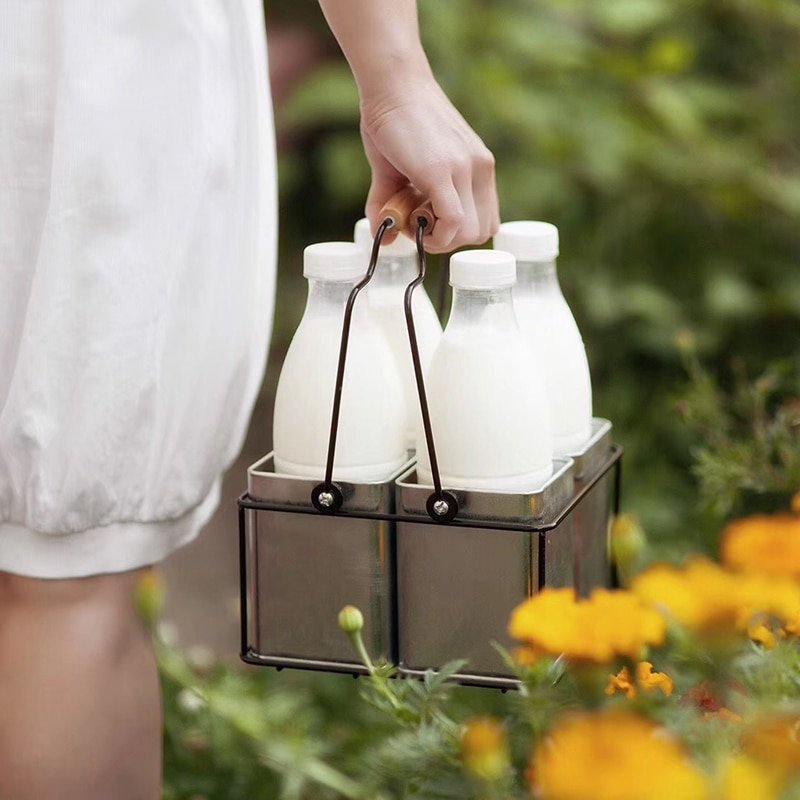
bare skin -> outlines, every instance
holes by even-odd
[[[160,691],[151,640],[134,607],[133,595],[140,571],[70,580],[41,580],[0,574],[0,798],[18,800],[83,800],[105,798],[116,800],[156,800],[160,797],[161,749]]]
[[[466,245],[485,242],[500,226],[493,155],[446,97],[433,76],[419,39],[416,4],[413,0],[320,0],[323,11],[350,65],[359,90],[361,113],[361,134],[373,177],[365,212],[376,229],[380,210],[393,193],[409,182],[430,198],[438,222],[432,234],[426,238],[426,250],[443,253]]]

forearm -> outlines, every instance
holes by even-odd
[[[433,77],[420,41],[416,5],[415,0],[319,0],[323,12],[353,72],[362,99],[381,95],[399,85],[413,83]]]

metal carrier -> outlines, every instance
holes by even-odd
[[[611,422],[595,418],[591,438],[581,451],[555,461],[553,475],[538,492],[512,494],[442,488],[412,312],[412,294],[425,278],[424,233],[431,223],[430,214],[414,213],[419,272],[404,292],[406,322],[434,487],[418,485],[413,459],[384,483],[351,483],[334,481],[333,471],[342,390],[353,308],[359,293],[373,277],[384,232],[405,223],[388,215],[377,230],[366,275],[352,290],[346,305],[340,346],[325,476],[322,482],[275,473],[272,453],[248,468],[248,489],[239,499],[241,622],[241,658],[249,664],[361,674],[367,673],[336,623],[338,611],[346,604],[358,606],[364,615],[364,641],[372,656],[397,664],[401,676],[417,677],[454,659],[467,658],[467,666],[454,679],[466,684],[512,689],[518,684],[492,643],[513,647],[505,632],[511,609],[544,586],[573,587],[582,595],[613,582],[607,547],[609,518],[619,509],[622,449],[611,441]]]

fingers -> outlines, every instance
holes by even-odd
[[[459,193],[448,176],[443,176],[432,180],[427,187],[420,187],[422,192],[429,197],[434,214],[436,218],[436,223],[431,234],[425,236],[424,242],[426,251],[433,253],[447,252],[458,246],[455,242],[462,227],[464,216],[464,211]]]
[[[479,224],[479,241],[484,242],[495,235],[500,224],[499,207],[495,174],[495,160],[488,148],[481,156],[475,172],[474,171],[472,185]]]
[[[416,88],[412,97],[401,94],[393,103],[362,104],[362,136],[373,177],[366,210],[374,231],[378,225],[381,208],[394,193],[408,182],[429,198],[437,221],[432,232],[425,236],[426,249],[432,252],[447,252],[463,246],[483,243],[494,234],[499,224],[499,215],[493,156],[436,84],[432,83]]]
[[[484,243],[495,233],[499,224],[499,211],[495,178],[494,159],[491,153],[481,144],[471,156],[460,155],[438,169],[428,169],[416,184],[430,199],[437,221],[432,233],[425,238],[426,248],[431,253],[448,252],[464,246]]]

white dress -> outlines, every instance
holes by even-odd
[[[4,0],[0,5],[0,570],[48,579],[127,570],[157,561],[196,535],[219,502],[220,475],[239,452],[263,374],[274,300],[276,224],[274,138],[268,85],[263,14],[259,0]]]

